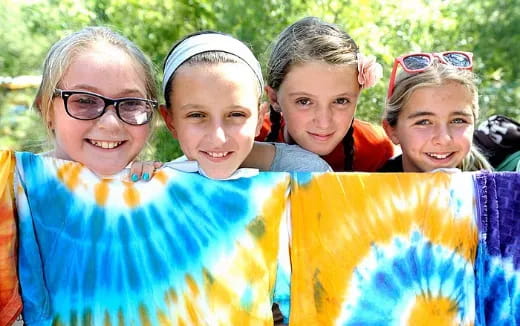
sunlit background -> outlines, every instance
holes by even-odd
[[[406,52],[423,51],[461,50],[474,52],[475,66],[474,70],[480,78],[481,119],[498,112],[520,120],[520,8],[515,1],[502,0],[398,1],[365,1],[247,0],[214,1],[210,0],[88,0],[84,1],[56,0],[38,1],[0,0],[0,148],[39,152],[46,149],[46,136],[38,115],[31,108],[45,54],[53,43],[66,34],[89,25],[109,25],[136,43],[149,55],[157,66],[159,81],[162,61],[172,44],[186,33],[204,29],[218,30],[229,33],[249,43],[262,63],[265,64],[269,45],[283,28],[301,17],[312,15],[340,25],[347,30],[359,45],[363,53],[375,55],[384,67],[384,78],[375,88],[365,91],[360,99],[357,116],[379,124],[391,67],[395,57]],[[160,123],[144,157],[165,161],[173,159],[180,154],[177,144]]]

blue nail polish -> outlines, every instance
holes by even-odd
[[[132,173],[131,179],[133,182],[137,182],[139,178],[138,179],[138,175],[134,173],[133,175]]]
[[[147,173],[145,173],[142,175],[142,179],[145,181],[148,181],[150,177],[151,176]]]

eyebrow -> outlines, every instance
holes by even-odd
[[[86,84],[79,84],[71,86],[74,89],[80,89],[99,94],[101,94],[103,90],[94,86]],[[118,92],[118,97],[122,97],[121,96],[125,97],[129,96],[133,96],[137,94],[140,96],[144,95],[140,90],[136,89],[128,88],[129,89],[124,89]]]
[[[316,94],[313,94],[301,91],[297,91],[295,92],[291,92],[287,95],[292,96],[307,96],[309,97],[316,96]],[[337,97],[344,96],[351,97],[355,97],[357,96],[353,94],[348,92],[343,92],[345,93],[336,94],[332,96]]]
[[[411,119],[419,117],[428,116],[432,116],[436,115],[432,112],[430,111],[417,111],[419,112],[415,112],[407,116],[407,119]],[[474,114],[463,111],[456,111],[450,113],[450,116],[459,116],[459,115],[471,117],[474,116],[472,115]]]

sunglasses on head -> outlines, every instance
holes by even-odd
[[[389,99],[392,95],[394,90],[396,73],[399,63],[405,72],[409,73],[419,73],[424,71],[434,63],[436,58],[440,63],[450,65],[460,69],[471,70],[473,62],[472,59],[473,55],[471,52],[455,51],[445,51],[447,52],[433,53],[413,53],[397,57],[394,62],[393,69],[390,78],[387,97]]]

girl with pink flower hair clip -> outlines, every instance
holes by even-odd
[[[337,26],[323,21],[315,17],[307,17],[297,21],[281,32],[272,49],[267,66],[267,85],[265,89],[269,100],[270,114],[264,121],[263,127],[257,140],[271,142],[283,142],[297,145],[322,157],[336,171],[377,171],[393,154],[393,145],[380,127],[354,118],[358,99],[362,89],[372,87],[382,76],[382,66],[376,62],[375,57],[361,54],[357,45],[351,37]],[[262,152],[267,146],[261,143],[255,143],[254,148],[245,165],[257,166],[264,156]]]

